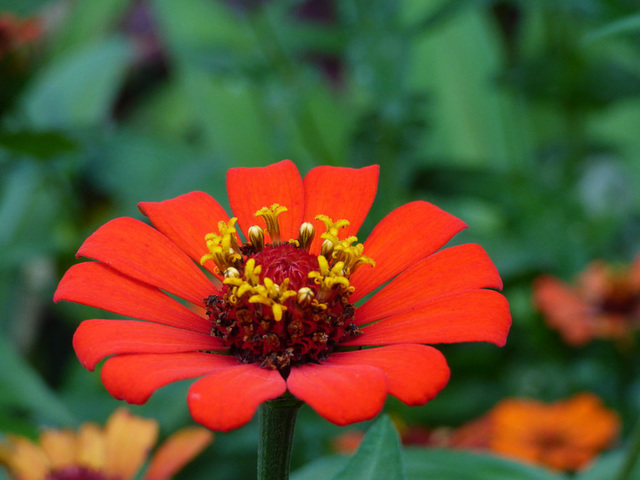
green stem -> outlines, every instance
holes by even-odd
[[[287,480],[289,476],[291,452],[296,419],[298,410],[303,403],[290,396],[285,396],[265,403],[260,407],[259,414],[258,473],[257,480]]]
[[[616,480],[628,480],[637,463],[640,456],[640,420],[638,420],[633,430],[622,466],[618,473],[614,478]]]

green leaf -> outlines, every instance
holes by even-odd
[[[31,202],[40,183],[40,171],[33,165],[23,163],[18,164],[8,171],[3,172],[2,182],[0,180],[0,223],[3,227],[0,230],[0,245],[2,248],[0,258],[4,257],[7,247],[14,238],[20,228],[23,224],[23,219],[27,217]]]
[[[22,17],[36,14],[38,10],[42,8],[47,3],[51,0],[21,0],[17,2],[14,0],[0,0],[0,11],[5,12],[10,12],[18,15]]]
[[[349,459],[348,457],[337,455],[332,455],[317,459],[293,473],[290,478],[292,480],[325,480],[328,478],[334,478],[334,476],[344,469]]]
[[[184,0],[180,2],[157,0],[152,4],[161,33],[166,42],[171,62],[175,65],[175,76],[192,117],[192,132],[209,149],[221,157],[222,161],[242,159],[243,164],[247,166],[264,164],[266,158],[272,158],[272,138],[257,99],[262,94],[258,87],[232,77],[212,75],[209,67],[202,61],[203,52],[208,52],[210,64],[227,63],[217,55],[225,51],[224,56],[233,55],[240,63],[246,54],[248,39],[246,26],[223,5],[201,0]]]
[[[0,146],[14,153],[19,154],[26,155],[42,159],[50,158],[60,154],[69,152],[76,149],[77,144],[59,132],[51,130],[45,131],[22,130],[14,132],[0,132]]]
[[[601,455],[590,468],[576,476],[576,480],[610,480],[615,477],[615,474],[619,473],[622,467],[627,452],[625,448]],[[628,478],[628,480],[640,480],[640,463],[637,463]]]
[[[493,0],[452,0],[438,5],[423,18],[416,22],[414,18],[416,12],[414,8],[420,9],[423,7],[414,2],[407,2],[408,7],[405,15],[412,28],[418,31],[425,30],[430,30],[437,27],[446,22],[453,19],[459,14],[467,8],[475,8],[484,7],[491,4]]]
[[[73,52],[41,72],[32,84],[23,101],[24,110],[34,126],[42,128],[60,128],[93,125],[107,118],[124,77],[128,66],[133,57],[133,50],[129,42],[119,38],[113,38]]]
[[[68,426],[77,424],[74,416],[49,388],[27,362],[23,360],[13,346],[4,336],[0,334],[0,363],[2,367],[0,371],[0,389],[4,392],[11,392],[11,398],[5,399],[7,404],[12,403],[17,407],[27,410],[40,421],[57,426]]]
[[[125,209],[123,213],[134,215],[139,215],[136,205],[141,201],[161,200],[195,189],[201,189],[222,200],[226,195],[223,182],[217,181],[229,167],[217,159],[213,161],[210,157],[183,143],[169,141],[158,136],[142,135],[131,129],[122,128],[106,141],[92,145],[91,155],[95,160],[88,175],[91,180],[103,190],[111,193],[113,199]]]
[[[593,31],[585,36],[582,44],[587,45],[594,42],[614,36],[629,33],[635,33],[640,32],[640,14],[636,14],[608,24]]]
[[[413,448],[404,450],[404,456],[408,480],[436,479],[441,480],[558,480],[565,478],[542,469],[529,466],[501,458],[462,451],[439,449],[424,449]]]
[[[396,430],[388,415],[383,415],[368,431],[357,451],[342,470],[332,480],[351,480],[356,478],[360,480],[385,480],[406,479],[405,474],[399,438]]]
[[[103,0],[99,2],[76,2],[66,13],[63,24],[57,31],[53,41],[52,49],[54,54],[54,61],[59,60],[61,54],[72,51],[105,39],[119,22],[134,2],[130,0]]]
[[[487,163],[489,159],[497,167],[509,165],[526,157],[528,142],[527,134],[518,111],[510,101],[499,93],[495,85],[495,76],[503,61],[499,37],[487,19],[479,9],[466,8],[458,12],[449,22],[439,25],[437,29],[416,35],[411,47],[407,70],[408,87],[416,91],[426,91],[432,100],[428,110],[422,113],[438,121],[433,123],[431,135],[422,137],[420,151],[437,158],[459,159],[469,164]],[[412,12],[420,8],[422,15],[436,15],[448,2],[422,2],[414,0],[406,3],[405,8],[413,6]]]

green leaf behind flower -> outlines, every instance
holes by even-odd
[[[404,470],[399,437],[395,428],[389,417],[384,415],[370,428],[357,451],[342,470],[332,480],[348,480],[357,478],[364,480],[398,480],[406,478]]]
[[[384,415],[371,426],[355,454],[349,458],[338,456],[324,457],[308,465],[291,476],[292,480],[318,480],[322,479],[343,480],[357,479],[362,480],[406,480],[399,437],[393,424],[388,416]]]
[[[497,457],[457,450],[411,448],[404,451],[404,456],[408,480],[434,479],[443,480],[559,480],[565,478],[545,470]]]

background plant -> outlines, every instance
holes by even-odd
[[[634,0],[508,1],[487,0],[249,1],[182,0],[22,1],[0,0],[0,9],[24,18],[36,14],[44,23],[40,38],[0,57],[0,357],[0,430],[32,434],[41,423],[59,426],[106,418],[118,403],[103,390],[98,377],[83,370],[73,355],[70,338],[79,320],[88,316],[82,306],[51,304],[52,292],[83,238],[107,220],[120,215],[137,216],[136,202],[162,200],[197,188],[224,199],[220,178],[229,167],[265,165],[289,157],[304,171],[318,164],[353,166],[381,164],[381,188],[365,231],[388,210],[416,197],[429,200],[466,221],[470,226],[455,241],[481,243],[501,270],[515,323],[506,348],[472,344],[445,348],[454,376],[439,398],[422,408],[405,409],[399,402],[389,402],[387,410],[409,424],[458,425],[487,411],[501,398],[514,396],[553,400],[584,390],[594,392],[623,417],[622,448],[640,409],[637,345],[623,349],[603,340],[581,348],[570,347],[545,326],[531,304],[531,281],[543,272],[569,280],[594,258],[628,263],[638,252],[640,225],[640,141],[637,127],[640,123],[640,23]],[[181,474],[184,478],[252,476],[255,429],[254,425],[220,437],[213,448]],[[342,431],[303,409],[294,447],[294,468],[327,452],[330,439]],[[157,418],[166,434],[189,421],[182,384],[164,389],[134,412]]]

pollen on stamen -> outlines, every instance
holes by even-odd
[[[240,273],[237,269],[233,267],[228,267],[224,272],[224,278],[238,278],[240,277]]]
[[[315,229],[313,225],[309,222],[304,222],[300,227],[298,239],[297,241],[300,248],[309,251],[310,247],[315,235]]]
[[[298,290],[297,295],[297,302],[301,305],[307,305],[311,303],[314,298],[314,294],[312,289],[308,287],[303,287]]]
[[[248,237],[255,252],[259,252],[263,250],[264,246],[264,231],[257,225],[252,225],[248,230]]]
[[[324,241],[321,246],[321,255],[325,257],[326,258],[331,258],[334,248],[334,244],[332,241],[328,240],[324,240]]]

